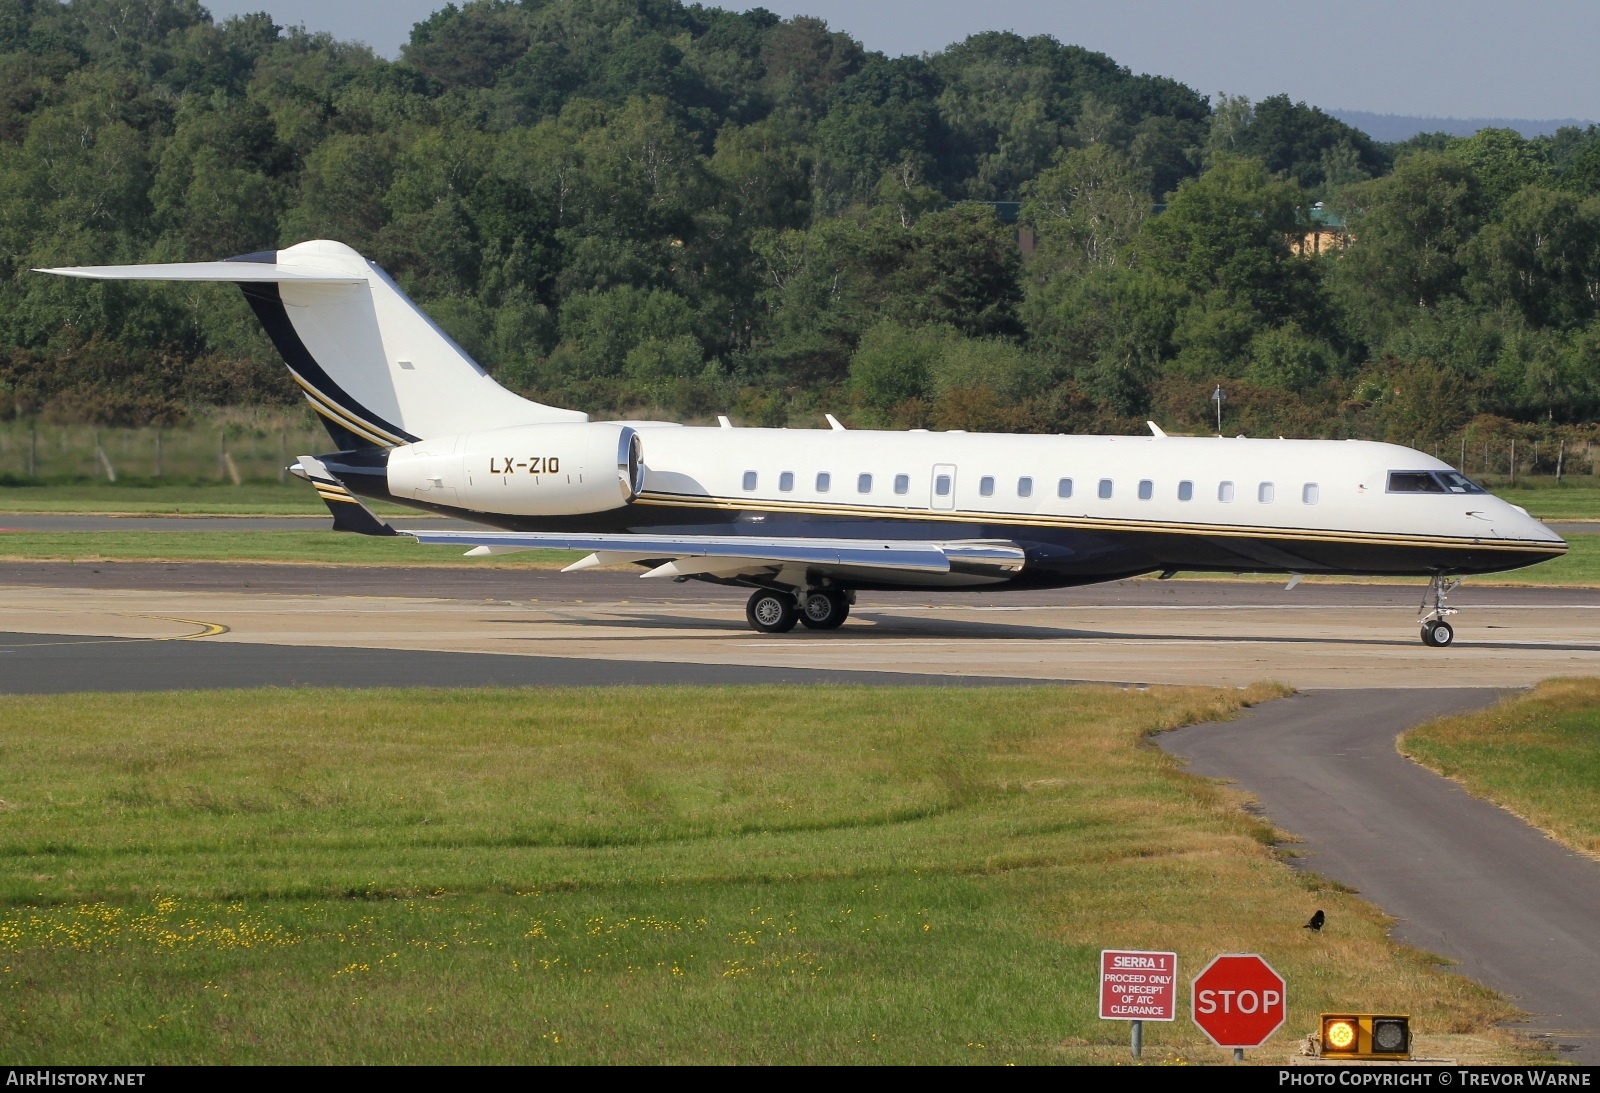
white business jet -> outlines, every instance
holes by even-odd
[[[319,240],[218,262],[58,268],[38,271],[81,278],[232,282],[238,284],[339,449],[295,464],[333,510],[336,528],[470,547],[471,556],[560,547],[591,552],[568,569],[637,562],[647,578],[692,579],[752,587],[747,619],[760,632],[838,628],[861,590],[1061,587],[1181,571],[1284,573],[1292,587],[1304,573],[1428,577],[1421,622],[1424,643],[1446,647],[1455,638],[1445,597],[1463,575],[1518,568],[1563,555],[1568,544],[1524,511],[1493,496],[1439,459],[1403,447],[1371,442],[1168,437],[1152,424],[1150,436],[1066,436],[847,430],[829,415],[830,430],[753,429],[589,420],[586,414],[531,402],[498,385],[375,265],[342,243]],[[367,511],[360,498],[388,501],[475,521],[485,531],[394,530]]]

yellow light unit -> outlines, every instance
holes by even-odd
[[[1408,1015],[1339,1013],[1321,1015],[1321,1056],[1328,1058],[1371,1059],[1407,1059],[1411,1053],[1411,1036]]]

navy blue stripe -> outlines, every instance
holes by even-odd
[[[336,384],[306,347],[295,330],[283,304],[279,285],[271,282],[245,282],[238,285],[286,364],[329,402],[349,413],[352,417],[409,442],[420,439],[371,412]],[[371,447],[371,442],[360,438],[348,430],[325,417],[325,421],[335,442],[352,447]]]

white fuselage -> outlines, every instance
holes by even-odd
[[[744,511],[1013,526],[1154,531],[1371,537],[1414,541],[1486,541],[1551,546],[1562,540],[1521,509],[1486,493],[1390,493],[1387,489],[1389,471],[1449,471],[1447,463],[1411,449],[1383,443],[1202,437],[1056,436],[963,433],[665,427],[641,429],[646,471],[640,505],[707,506]]]

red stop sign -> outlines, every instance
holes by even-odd
[[[1217,956],[1192,980],[1191,1013],[1194,1021],[1217,1046],[1228,1048],[1253,1048],[1259,1046],[1284,1023],[1286,1016],[1286,985],[1284,979],[1256,954],[1226,954]]]

